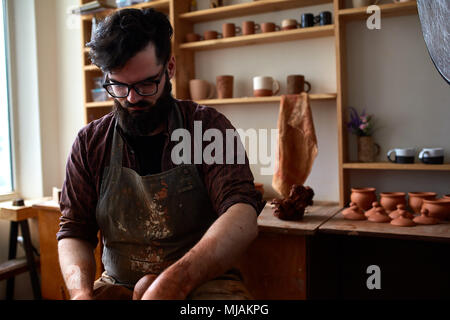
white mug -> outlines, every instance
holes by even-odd
[[[387,157],[389,161],[397,163],[414,163],[415,152],[415,148],[394,148],[396,149],[392,149],[387,152]],[[391,155],[395,153],[395,160],[392,160]]]
[[[253,78],[253,84],[254,96],[259,97],[276,95],[280,90],[280,85],[278,81],[273,79],[272,77],[264,76],[258,76]]]
[[[442,148],[423,148],[419,154],[419,158],[423,163],[432,164],[441,164],[443,163],[444,153],[444,149]]]

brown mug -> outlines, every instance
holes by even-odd
[[[216,77],[216,85],[218,97],[220,99],[233,98],[233,85],[234,77],[231,75],[220,75]]]
[[[222,34],[214,30],[207,30],[209,31],[205,31],[203,36],[204,40],[210,40],[215,39],[222,38]]]
[[[290,94],[298,94],[302,92],[308,92],[311,90],[311,86],[309,82],[305,81],[305,77],[302,75],[289,75],[287,78],[287,93]],[[305,89],[305,83],[307,87],[306,91]]]
[[[262,32],[270,32],[279,31],[281,30],[279,26],[274,23],[270,22],[265,22],[267,23],[262,23],[261,26]]]
[[[255,34],[256,31],[260,30],[260,25],[255,23],[254,21],[246,21],[242,23],[242,29],[243,35],[248,35]]]
[[[213,98],[215,94],[215,90],[214,86],[205,80],[199,79],[194,79],[189,81],[189,85],[191,97],[191,99],[195,101]]]
[[[225,38],[230,37],[234,37],[237,33],[241,33],[241,28],[233,23],[225,23],[222,25],[222,29],[223,37]]]
[[[186,41],[189,42],[193,42],[202,40],[202,38],[199,34],[195,33],[188,33],[186,36]]]

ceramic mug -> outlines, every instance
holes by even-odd
[[[299,24],[298,24],[297,20],[293,19],[284,19],[283,21],[282,19],[281,28],[283,30],[287,30],[296,29]]]
[[[328,25],[332,23],[332,15],[330,11],[324,11],[319,14],[319,15],[315,17],[315,23],[317,23],[322,26],[324,25]]]
[[[198,100],[209,99],[213,98],[215,94],[215,90],[214,86],[205,80],[199,79],[194,79],[189,81],[189,85],[191,97],[192,100],[196,101]]]
[[[209,40],[221,38],[223,37],[222,34],[214,30],[207,30],[209,31],[205,31],[203,36],[204,40]]]
[[[311,84],[307,81],[305,81],[305,77],[302,75],[288,75],[287,78],[287,94],[298,94],[302,92],[309,92],[311,89]],[[305,83],[307,87],[306,91],[305,89]]]
[[[313,14],[311,13],[306,13],[301,15],[301,28],[313,27],[314,25],[315,18]]]
[[[272,32],[281,30],[281,28],[277,25],[275,23],[269,22],[265,22],[267,23],[262,23],[261,26],[262,32]]]
[[[387,157],[390,162],[397,163],[414,163],[415,152],[415,148],[394,148],[396,149],[392,149],[387,152]],[[393,161],[391,157],[392,153],[393,154],[395,155],[395,159]]]
[[[444,160],[444,149],[442,148],[423,148],[419,154],[419,158],[423,163],[428,164],[443,164]]]
[[[272,77],[264,76],[258,76],[253,78],[253,82],[254,96],[257,97],[269,96],[276,95],[280,90],[280,85],[278,81],[273,79]]]
[[[202,40],[202,38],[199,34],[195,33],[189,33],[187,34],[186,35],[186,41],[189,42],[193,42]]]
[[[218,97],[220,99],[232,98],[233,96],[233,87],[234,77],[231,75],[220,75],[216,77],[216,85]]]
[[[244,21],[242,24],[242,29],[243,35],[246,35],[255,34],[256,31],[260,30],[260,25],[255,23],[254,21]]]
[[[223,37],[225,38],[230,37],[234,37],[236,34],[241,32],[241,28],[233,23],[225,23],[222,25],[222,29]]]

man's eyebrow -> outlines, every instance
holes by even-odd
[[[148,78],[135,82],[134,84],[150,80],[154,80],[157,79],[160,74],[160,72],[155,75],[151,76],[148,77]],[[110,80],[108,81],[113,82],[121,84],[126,84],[121,82],[120,82],[111,78],[114,74],[112,74],[107,76],[107,80]]]

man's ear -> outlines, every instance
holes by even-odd
[[[172,79],[174,77],[176,68],[176,64],[175,57],[172,55],[168,62],[167,67],[168,74],[170,79]]]

